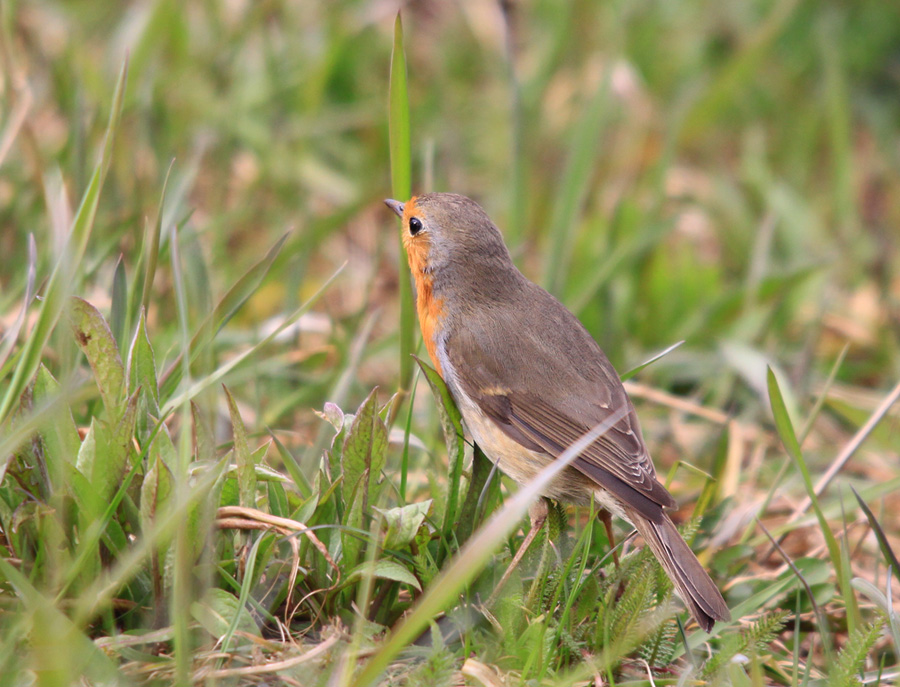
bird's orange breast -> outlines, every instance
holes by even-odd
[[[416,277],[416,307],[421,330],[428,353],[436,370],[443,376],[440,362],[437,355],[437,339],[443,324],[444,310],[443,299],[434,296],[432,280],[419,273]]]

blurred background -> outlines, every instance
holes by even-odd
[[[261,336],[347,264],[293,334],[229,376],[254,427],[272,426],[302,450],[313,445],[323,423],[312,413],[328,399],[353,408],[376,383],[388,394],[398,386],[398,281],[403,273],[395,220],[380,200],[390,196],[387,103],[393,21],[402,5],[409,73],[414,191],[455,191],[478,199],[501,228],[521,269],[573,308],[622,372],[681,339],[686,344],[642,372],[638,381],[754,424],[766,418],[765,365],[777,368],[792,412],[809,407],[845,345],[849,345],[808,458],[823,465],[900,377],[900,5],[876,0],[634,1],[287,2],[234,0],[214,2],[69,0],[2,3],[2,171],[0,179],[0,327],[8,328],[24,291],[27,238],[32,233],[39,248],[38,283],[47,275],[90,175],[107,120],[117,71],[131,55],[124,111],[88,254],[81,294],[104,309],[119,259],[131,270],[147,224],[155,222],[166,172],[172,165],[163,218],[163,256],[176,235],[182,247],[191,318],[194,322],[287,231],[287,241],[261,288],[220,334],[217,355],[227,357]],[[680,456],[707,468],[724,426],[652,405],[642,412],[663,466]],[[161,369],[176,356],[179,333],[169,258],[161,261],[148,317]],[[897,455],[897,414],[882,426],[861,471],[885,468]],[[417,430],[439,434],[424,392]]]

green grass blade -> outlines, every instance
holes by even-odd
[[[643,363],[619,376],[623,382],[631,378],[647,367],[676,349],[686,342],[683,340],[677,342],[656,354]]]
[[[410,437],[412,427],[413,413],[413,407],[415,400],[419,371],[417,371],[414,377],[410,393],[410,399],[404,431],[404,439],[403,448],[401,456],[399,494],[401,503],[406,503],[406,496],[409,468],[409,459]]]
[[[798,439],[799,443],[802,445],[812,428],[828,396],[829,391],[832,387],[836,378],[838,372],[842,365],[850,346],[849,341],[843,347],[831,369],[829,375],[824,384],[821,391],[800,432]]]
[[[851,484],[850,487],[875,534],[883,554],[891,569],[900,582],[900,564],[880,523],[865,501]]]
[[[692,106],[686,117],[680,133],[680,138],[685,139],[693,138],[706,131],[717,117],[721,116],[724,110],[733,104],[736,92],[748,88],[758,69],[759,65],[771,51],[773,42],[777,39],[800,3],[799,0],[780,0],[773,4],[769,15],[760,23],[755,31],[730,61],[722,68],[709,89]]]
[[[156,221],[152,224],[152,229],[145,233],[145,245],[143,281],[140,304],[145,312],[149,308],[152,289],[158,263],[160,242],[165,206],[166,195],[170,178],[174,163],[174,158],[170,163],[165,176],[159,202]],[[137,294],[137,288],[134,293]]]
[[[448,452],[449,468],[448,491],[442,527],[444,541],[452,542],[454,538],[454,531],[457,526],[457,512],[459,508],[459,489],[465,451],[464,434],[462,428],[462,417],[444,381],[435,370],[416,357],[415,359],[425,376],[435,398]],[[442,553],[438,560],[439,565],[443,557],[443,552],[447,550],[442,548]]]
[[[47,285],[41,309],[36,322],[24,346],[12,379],[0,404],[0,424],[8,417],[15,403],[37,370],[46,344],[60,316],[75,283],[78,269],[81,265],[92,230],[98,206],[100,193],[111,158],[113,141],[117,130],[121,113],[127,74],[128,63],[126,59],[122,66],[116,86],[102,152],[73,222],[67,248],[63,250]]]
[[[283,247],[288,235],[284,234],[269,250],[264,257],[247,270],[218,302],[213,310],[203,321],[192,338],[188,347],[192,363],[205,351],[215,336],[260,287],[271,268],[273,262]],[[166,396],[180,380],[180,371],[184,369],[178,356],[161,378]]]
[[[37,269],[37,250],[34,235],[29,233],[28,240],[28,264],[25,291],[21,307],[14,323],[4,334],[0,348],[0,379],[6,377],[4,368],[18,337],[19,333],[25,321],[25,317],[35,295],[35,285]]]
[[[607,68],[595,94],[588,104],[573,133],[569,146],[569,158],[558,188],[550,230],[551,241],[545,266],[543,282],[552,293],[560,293],[570,265],[578,224],[578,217],[589,189],[594,170],[600,158],[598,149],[605,122],[610,109],[610,72]]]
[[[110,317],[110,328],[118,347],[120,356],[124,354],[128,343],[126,335],[128,298],[127,297],[127,276],[125,271],[124,256],[120,255],[115,268],[112,289],[112,299]]]
[[[273,443],[281,458],[282,463],[290,476],[294,485],[304,499],[309,498],[312,493],[312,486],[309,482],[307,477],[300,467],[297,461],[284,444],[270,428],[266,428],[270,438],[272,439]]]
[[[175,684],[185,686],[189,683],[189,674],[192,661],[193,643],[188,628],[188,615],[182,611],[189,608],[192,601],[190,588],[191,562],[189,558],[189,545],[186,528],[180,527],[175,534],[174,551],[171,576],[171,593],[169,599],[169,609],[174,631],[172,644],[175,667]],[[190,381],[190,340],[188,295],[185,280],[185,263],[181,257],[181,237],[176,224],[170,234],[170,258],[173,277],[180,348],[180,369],[184,379]],[[172,466],[177,485],[174,502],[180,503],[186,500],[190,459],[189,447],[184,443],[189,433],[182,432],[177,455],[177,466]],[[186,397],[172,405],[173,410],[180,408],[183,428],[189,426],[191,409],[188,402],[193,397]]]
[[[226,385],[222,385],[226,396],[233,431],[234,451],[239,489],[239,502],[242,507],[249,508],[256,508],[256,489],[257,485],[255,463],[251,456],[246,429],[235,400]]]
[[[343,263],[309,299],[288,317],[272,332],[249,349],[236,356],[228,362],[206,376],[188,385],[182,392],[171,398],[161,412],[162,417],[170,415],[174,408],[191,399],[220,380],[245,361],[253,357],[259,350],[272,342],[286,329],[293,325],[313,305],[332,282],[343,270],[347,263]]]
[[[478,522],[478,506],[483,491],[494,465],[481,450],[473,451],[471,473],[465,499],[461,507],[455,534],[457,542],[461,545],[465,543],[471,535]]]
[[[411,142],[410,119],[407,79],[407,71],[401,15],[398,11],[394,26],[394,38],[390,70],[389,101],[389,131],[392,192],[393,197],[404,202],[411,197]],[[399,280],[400,302],[400,389],[409,390],[414,369],[412,355],[415,349],[415,316],[409,270],[405,260],[401,260]],[[401,242],[401,255],[405,254]]]
[[[847,576],[840,547],[821,509],[808,467],[803,456],[778,383],[772,368],[767,367],[767,387],[776,428],[785,448],[798,467],[828,549],[829,553],[848,611],[848,620],[853,628],[858,626],[859,618],[849,578]]]

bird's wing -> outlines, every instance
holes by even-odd
[[[516,322],[496,312],[480,327],[476,318],[469,318],[466,327],[455,328],[452,344],[447,349],[457,382],[465,394],[510,437],[530,449],[537,447],[556,457],[583,435],[612,416],[624,404],[629,412],[573,461],[573,467],[651,519],[659,517],[662,507],[674,507],[676,502],[656,478],[654,468],[641,435],[636,415],[622,384],[610,363],[590,336],[570,313],[551,308],[557,320],[537,331],[519,318]],[[547,325],[547,317],[542,317],[538,324]],[[502,341],[515,343],[498,348]]]

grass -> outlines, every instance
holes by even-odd
[[[900,158],[898,154],[900,15],[886,3],[614,3],[412,4],[402,9],[372,3],[150,3],[122,6],[82,1],[0,4],[0,584],[0,684],[189,684],[890,685],[900,676],[898,444]],[[539,485],[519,490],[460,438],[459,417],[434,371],[419,365],[406,268],[383,197],[406,198],[410,190],[454,190],[478,198],[507,236],[517,264],[574,309],[627,380],[656,463],[680,505],[676,518],[725,595],[735,619],[705,634],[689,621],[651,556],[623,539],[630,528],[618,522],[620,567],[590,509],[559,507],[494,606],[484,606],[523,535],[525,509]]]

